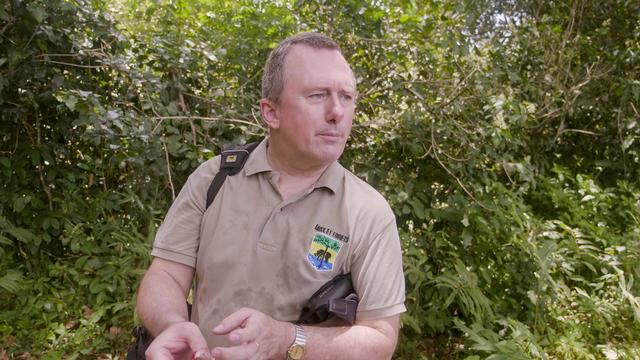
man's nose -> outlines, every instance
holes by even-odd
[[[334,122],[336,123],[341,121],[344,117],[346,109],[344,104],[341,103],[340,99],[338,94],[331,94],[328,98],[326,104],[327,111],[326,112],[326,120],[329,122]]]

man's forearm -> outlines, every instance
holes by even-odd
[[[396,346],[399,330],[399,314],[381,319],[368,321],[358,321],[354,326],[330,326],[326,327],[316,326],[304,326],[306,341],[303,359],[308,360],[348,359],[387,360],[391,358]],[[280,335],[284,339],[292,339],[292,334],[285,333]],[[288,340],[290,345],[292,340]],[[284,330],[288,332],[293,330]]]
[[[139,287],[137,301],[136,309],[141,320],[147,330],[154,336],[156,336],[170,325],[178,322],[189,321],[189,317],[186,302],[186,297],[189,287],[184,284],[190,284],[190,276],[188,267],[177,272],[177,278],[175,271],[167,271],[166,266],[158,266],[159,264],[154,262],[144,277]]]
[[[388,360],[393,354],[397,340],[399,329],[399,314],[375,320],[365,321],[357,321],[356,325],[348,327],[335,327],[303,326],[306,339],[303,360],[347,359]],[[282,359],[286,357],[287,350],[296,337],[294,324],[288,322],[278,321],[267,315],[257,310],[249,308],[241,308],[221,321],[212,331],[215,335],[226,336],[232,346],[214,348],[211,353],[215,358],[224,359],[235,359],[251,357],[274,359]]]
[[[322,360],[329,359],[338,360],[343,359],[356,360],[360,359],[375,360],[387,360],[391,358],[394,352],[397,340],[397,332],[392,325],[376,323],[374,328],[371,324],[363,325],[356,325],[349,327],[305,327],[307,342],[303,359],[310,360]]]

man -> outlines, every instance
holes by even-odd
[[[390,359],[395,349],[399,328],[399,314],[405,311],[401,252],[394,215],[385,200],[371,187],[337,164],[351,130],[357,94],[355,78],[338,45],[326,36],[316,33],[302,33],[284,40],[269,56],[264,71],[260,104],[262,116],[269,129],[269,136],[254,150],[240,173],[228,177],[210,207],[205,209],[206,191],[220,165],[220,157],[205,162],[189,178],[168,213],[157,235],[152,253],[154,259],[140,286],[136,310],[146,327],[156,338],[146,352],[148,359],[191,359],[197,352],[218,360],[265,359]],[[353,326],[327,327],[294,325],[306,300],[335,275],[351,272],[354,287],[360,298],[356,321]],[[191,288],[194,274],[196,278],[193,312],[189,320],[185,299]]]

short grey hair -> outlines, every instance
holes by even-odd
[[[304,32],[287,38],[278,44],[276,48],[272,50],[266,62],[263,73],[262,80],[262,98],[278,103],[284,84],[284,65],[286,57],[291,50],[296,45],[305,45],[317,49],[323,49],[336,50],[342,54],[340,47],[334,40],[323,34],[316,32]]]

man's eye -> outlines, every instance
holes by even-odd
[[[354,101],[354,96],[350,94],[342,94],[341,97],[342,101],[346,103],[353,103]]]
[[[324,93],[316,93],[309,95],[309,98],[315,100],[320,100],[324,99],[325,95]]]

